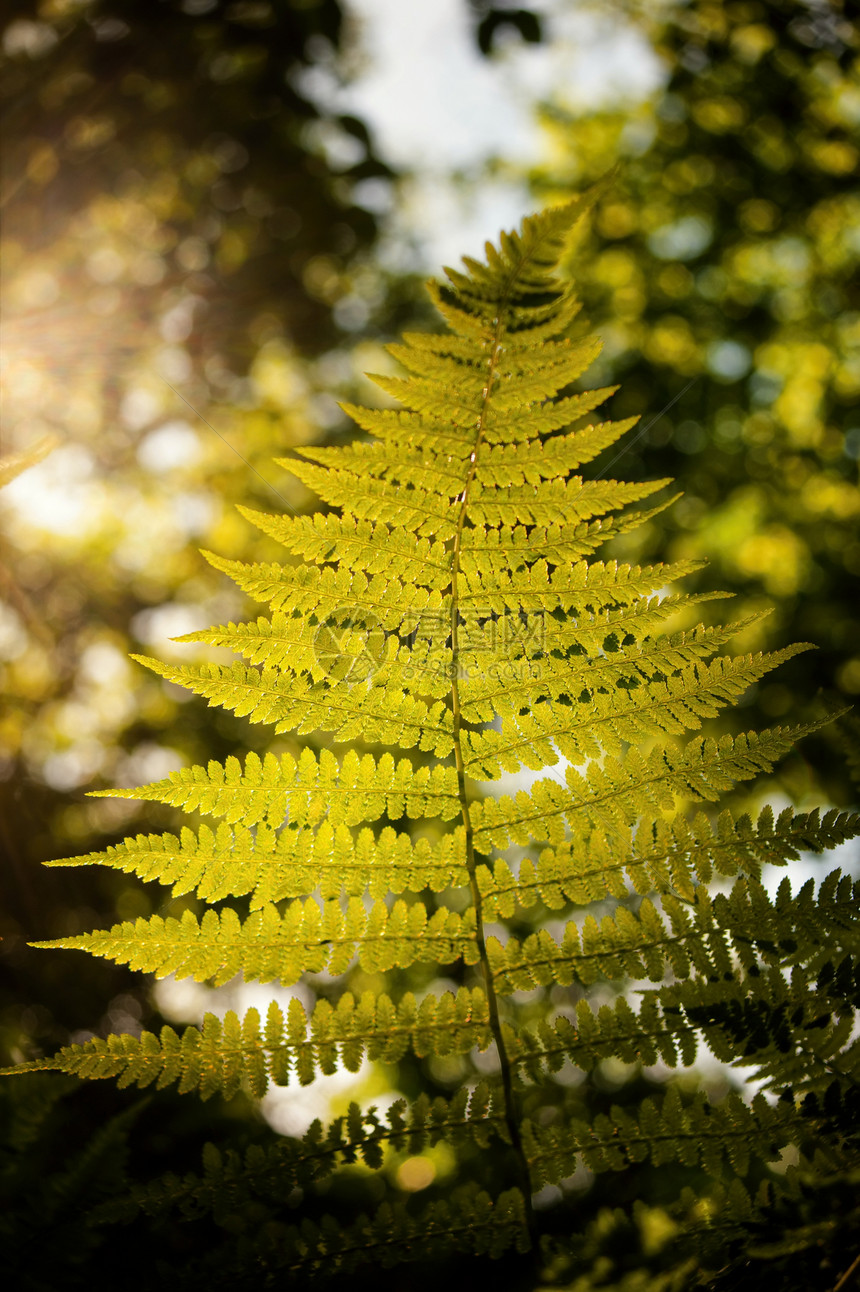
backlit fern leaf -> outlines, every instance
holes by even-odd
[[[289,897],[299,897],[318,887],[323,898],[361,895],[366,890],[372,898],[429,888],[435,892],[467,883],[463,829],[455,829],[433,844],[385,826],[376,836],[367,826],[355,834],[345,826],[323,821],[318,829],[275,829],[260,823],[253,830],[242,824],[234,829],[223,823],[214,831],[204,824],[195,832],[184,826],[179,837],[170,834],[139,836],[102,851],[49,864],[56,865],[102,865],[172,885],[174,897],[193,891],[209,902],[249,894],[251,909]]]
[[[270,1003],[264,1025],[256,1008],[248,1010],[242,1020],[231,1010],[222,1019],[207,1013],[201,1027],[187,1027],[180,1036],[172,1027],[164,1027],[160,1034],[118,1035],[69,1046],[61,1052],[63,1070],[90,1079],[117,1078],[119,1084],[163,1087],[178,1082],[181,1092],[197,1089],[204,1099],[215,1093],[232,1094],[244,1083],[254,1094],[264,1094],[269,1081],[282,1087],[296,1081],[303,1085],[312,1083],[317,1073],[332,1074],[340,1067],[357,1072],[365,1058],[394,1064],[408,1051],[420,1057],[466,1053],[474,1047],[485,1050],[491,1041],[486,998],[480,989],[461,988],[458,992],[424,997],[420,1004],[410,992],[394,1004],[388,996],[365,992],[357,1002],[349,991],[343,994],[334,1007],[325,999],[318,1000],[309,1018],[299,1000],[291,998],[286,1016],[275,1000]],[[35,1060],[29,1070],[43,1070],[45,1063]]]
[[[172,772],[162,781],[130,791],[109,791],[109,795],[142,798],[225,818],[226,822],[254,826],[263,821],[276,828],[289,822],[292,826],[318,825],[325,817],[332,826],[372,821],[386,814],[391,819],[439,816],[448,821],[460,813],[454,770],[439,766],[414,769],[407,759],[396,760],[389,754],[359,756],[351,750],[340,761],[324,748],[318,756],[306,748],[297,761],[287,753],[278,758],[268,753],[262,761],[254,752],[247,754],[244,769],[236,758],[228,758],[224,764],[210,762],[206,769],[199,767]]]
[[[107,930],[33,945],[79,949],[163,978],[169,974],[222,984],[240,973],[248,980],[294,984],[303,974],[327,972],[334,976],[344,973],[356,957],[367,972],[380,972],[426,960],[447,964],[462,958],[469,965],[478,960],[473,917],[440,907],[429,916],[425,905],[398,900],[390,909],[380,900],[368,910],[359,898],[349,898],[345,911],[338,902],[318,903],[313,898],[293,901],[282,915],[272,903],[253,912],[243,923],[232,908],[205,912],[200,921],[188,910],[180,918],[155,916],[121,924]]]
[[[670,892],[691,900],[698,882],[706,883],[716,876],[733,876],[743,871],[757,877],[762,865],[784,865],[805,850],[822,851],[854,837],[860,828],[857,813],[830,811],[821,821],[818,812],[796,815],[787,807],[776,820],[770,807],[763,809],[755,825],[746,815],[735,821],[729,812],[722,813],[715,823],[701,812],[692,817],[676,816],[670,823],[662,818],[641,817],[635,828],[617,827],[608,835],[592,832],[585,850],[571,839],[541,851],[536,862],[524,857],[516,877],[503,859],[477,870],[488,919],[497,914],[510,919],[517,905],[530,907],[539,901],[552,910],[571,902],[582,906],[610,895],[621,899],[633,888],[637,893]]]
[[[795,1177],[772,1168],[790,1144],[816,1180],[857,1169],[856,1119],[859,892],[836,872],[821,885],[768,894],[761,871],[860,834],[856,813],[711,814],[722,796],[771,769],[816,724],[711,736],[707,722],[803,646],[726,656],[733,635],[757,630],[759,614],[724,627],[696,623],[696,607],[721,595],[665,590],[700,563],[628,565],[597,549],[668,506],[637,507],[669,482],[623,482],[583,471],[636,422],[591,416],[615,390],[572,390],[600,349],[595,337],[568,334],[579,306],[555,273],[569,232],[596,194],[535,216],[430,292],[450,331],[439,336],[408,335],[390,350],[405,374],[375,378],[400,409],[346,409],[365,436],[348,445],[305,446],[282,464],[332,510],[313,517],[242,513],[288,553],[287,564],[208,559],[269,613],[181,638],[238,652],[235,665],[140,661],[162,678],[274,731],[275,750],[186,769],[135,790],[103,791],[217,819],[172,833],[140,835],[64,864],[105,866],[167,885],[192,908],[35,945],[79,949],[160,976],[298,984],[316,1001],[214,1013],[197,1026],[85,1041],[9,1071],[45,1069],[209,1095],[251,1094],[376,1062],[411,1094],[382,1115],[358,1107],[303,1137],[240,1154],[207,1149],[202,1176],[167,1177],[116,1202],[119,1211],[212,1219],[223,1237],[193,1265],[204,1286],[240,1286],[243,1268],[270,1281],[310,1281],[404,1260],[534,1250],[542,1228],[531,1195],[587,1171],[681,1168],[702,1185],[698,1212],[669,1172],[673,1224],[688,1245],[672,1276],[681,1279],[765,1212],[744,1181],[759,1177],[772,1200],[789,1199]],[[591,1085],[564,1093],[568,1066],[599,1075],[605,1062],[689,1067],[706,1047],[727,1064],[754,1066],[778,1101],[711,1098],[668,1082],[664,1094],[594,1112]],[[322,1183],[376,1171],[373,1214],[350,1223],[323,1215]],[[404,1204],[398,1154],[417,1155],[428,1202]],[[290,1198],[307,1189],[313,1217],[297,1225]],[[457,1087],[448,1098],[415,1093],[415,1080]],[[510,783],[506,777],[553,767],[559,775]],[[708,1199],[727,1209],[721,1232]],[[328,740],[359,746],[337,757]],[[451,1182],[430,1185],[438,1165]]]

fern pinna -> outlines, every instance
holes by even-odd
[[[586,1273],[588,1242],[564,1242],[543,1203],[584,1168],[595,1174],[672,1166],[678,1195],[666,1206],[678,1254],[672,1287],[707,1281],[779,1199],[794,1197],[808,1179],[860,1168],[854,1124],[860,1049],[852,1033],[858,969],[857,895],[846,878],[768,898],[759,868],[844,841],[860,830],[858,816],[762,812],[757,821],[701,809],[772,766],[804,732],[789,728],[709,739],[700,727],[798,648],[732,657],[723,648],[753,621],[693,627],[696,596],[664,592],[692,563],[632,567],[592,556],[602,545],[654,513],[636,507],[668,482],[627,483],[577,474],[633,424],[591,418],[613,389],[570,392],[600,349],[593,336],[567,336],[578,308],[572,291],[554,276],[568,234],[590,197],[540,213],[430,293],[449,330],[389,347],[407,376],[374,378],[403,408],[346,410],[370,437],[345,446],[309,448],[283,464],[328,506],[312,517],[243,513],[290,553],[289,563],[249,565],[209,558],[271,614],[179,639],[233,648],[243,663],[176,666],[142,660],[159,675],[282,735],[320,733],[365,752],[280,741],[280,751],[191,768],[139,789],[105,793],[161,802],[213,821],[54,864],[105,865],[160,882],[218,909],[134,921],[39,946],[78,948],[150,973],[222,983],[234,977],[291,985],[307,974],[336,978],[308,1014],[300,1003],[205,1019],[201,1027],[95,1039],[14,1071],[39,1068],[209,1094],[300,1082],[364,1061],[461,1055],[470,1075],[451,1096],[397,1101],[384,1116],[355,1107],[331,1125],[241,1156],[209,1148],[203,1174],[139,1187],[127,1207],[213,1216],[225,1228],[225,1248],[202,1259],[201,1269],[236,1279],[236,1215],[276,1217],[253,1248],[260,1275],[306,1279],[455,1252],[491,1255],[536,1248],[543,1225],[554,1231],[562,1268]],[[369,1168],[441,1140],[462,1156],[456,1192],[406,1200],[397,1194],[346,1226],[319,1217],[296,1224],[283,1201],[356,1161]],[[614,1061],[689,1067],[703,1041],[725,1063],[756,1064],[765,1089],[751,1103],[670,1083],[640,1102],[595,1112],[565,1074]],[[778,1174],[771,1167],[787,1144],[800,1150],[800,1164]],[[415,995],[402,986],[411,967],[424,965]],[[433,992],[434,965],[459,987]]]

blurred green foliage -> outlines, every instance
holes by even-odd
[[[576,271],[586,311],[606,341],[598,381],[622,381],[613,416],[647,410],[618,467],[626,477],[672,475],[686,494],[652,529],[649,550],[708,557],[707,585],[732,590],[746,609],[770,604],[775,608],[762,633],[770,643],[807,640],[819,649],[795,660],[753,695],[741,720],[767,723],[809,703],[820,689],[825,701],[842,708],[860,693],[858,640],[860,393],[860,32],[841,3],[807,5],[796,0],[695,0],[685,5],[636,6],[634,13],[666,65],[666,83],[652,99],[635,109],[589,113],[558,100],[542,108],[551,159],[532,178],[543,199],[557,199],[619,163],[618,182],[599,207],[589,239],[577,250]],[[795,798],[813,792],[844,802],[851,794],[833,733],[810,744],[815,770],[795,759],[783,774],[784,787]]]
[[[357,369],[371,366],[372,340],[353,358],[341,346],[361,326],[371,338],[385,289],[372,257],[381,209],[392,180],[361,121],[320,111],[313,77],[334,78],[337,59],[352,47],[338,1],[256,4],[200,0],[13,0],[2,16],[2,140],[3,455],[13,455],[52,435],[54,451],[3,490],[0,582],[0,835],[4,988],[0,989],[0,1030],[5,1048],[25,1042],[50,1047],[92,1014],[84,979],[68,991],[44,964],[21,973],[24,941],[42,931],[98,921],[120,909],[147,909],[147,897],[125,884],[66,882],[38,869],[38,862],[122,834],[131,815],[84,798],[92,783],[133,783],[186,761],[245,745],[245,726],[192,705],[127,660],[130,649],[170,653],[169,637],[240,610],[196,550],[202,538],[222,553],[240,554],[251,532],[232,504],[302,507],[309,496],[276,473],[271,456],[343,423],[334,395],[355,393]],[[123,983],[99,979],[98,998],[111,999]]]

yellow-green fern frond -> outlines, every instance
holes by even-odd
[[[611,542],[668,507],[667,481],[606,479],[637,419],[602,410],[616,387],[578,388],[601,342],[572,323],[579,309],[572,284],[558,276],[568,234],[603,189],[537,215],[430,289],[448,332],[407,336],[389,349],[401,371],[374,379],[400,408],[345,408],[361,434],[353,443],[309,444],[279,461],[328,509],[315,516],[242,514],[287,553],[283,563],[207,559],[267,612],[186,635],[187,663],[137,658],[158,676],[272,731],[272,750],[179,770],[145,787],[99,791],[215,820],[137,835],[61,864],[104,866],[170,887],[185,909],[34,945],[83,951],[144,972],[222,986],[231,979],[302,986],[265,1012],[209,1009],[198,1026],[87,1040],[13,1070],[60,1072],[209,1095],[260,1097],[269,1089],[371,1064],[393,1088],[386,1115],[358,1107],[267,1148],[207,1152],[202,1175],[169,1176],[115,1202],[116,1213],[210,1220],[223,1239],[195,1263],[195,1278],[241,1286],[242,1258],[271,1286],[350,1274],[368,1264],[538,1250],[543,1220],[532,1199],[560,1198],[582,1166],[591,1172],[665,1169],[666,1219],[689,1244],[671,1277],[709,1279],[724,1240],[764,1208],[742,1180],[761,1180],[778,1200],[826,1169],[844,1180],[860,1167],[856,1139],[860,941],[859,888],[836,871],[820,885],[767,891],[764,869],[858,836],[860,815],[845,812],[738,815],[717,807],[724,795],[764,774],[818,723],[727,735],[712,720],[805,646],[727,653],[734,636],[761,634],[761,613],[724,625],[697,617],[722,594],[682,589],[700,562],[625,564]],[[607,1063],[689,1069],[706,1050],[728,1065],[754,1068],[774,1099],[712,1098],[670,1078],[663,1094],[595,1112]],[[329,1181],[362,1181],[375,1171],[368,1218],[327,1218]],[[446,1174],[422,1158],[427,1201],[403,1205],[397,1155],[436,1152]],[[235,651],[233,665],[194,662],[196,643]],[[801,1155],[802,1174],[777,1164],[787,1145]],[[714,1197],[727,1207],[725,1239],[709,1210]],[[312,1216],[297,1224],[292,1205],[303,1190]],[[682,1180],[712,1189],[691,1202]],[[567,1221],[550,1221],[559,1243]]]

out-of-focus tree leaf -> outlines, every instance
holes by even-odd
[[[307,498],[279,477],[271,457],[296,443],[323,436],[343,421],[333,395],[354,393],[354,370],[341,353],[340,340],[365,324],[384,294],[369,254],[377,235],[377,217],[360,203],[363,182],[385,186],[391,177],[362,121],[321,111],[319,84],[335,82],[346,31],[338,1],[231,3],[221,0],[11,1],[0,18],[2,135],[0,184],[4,370],[3,457],[25,455],[46,435],[58,441],[52,455],[3,489],[0,580],[0,827],[3,949],[8,988],[0,997],[0,1028],[10,1046],[27,1037],[48,1045],[88,1016],[89,979],[64,984],[39,967],[27,985],[19,978],[26,937],[146,899],[127,884],[57,883],[37,862],[123,831],[126,823],[83,796],[89,785],[139,779],[139,768],[165,769],[207,749],[230,751],[239,727],[182,707],[169,687],[151,683],[127,658],[128,652],[208,622],[213,603],[229,613],[220,576],[209,571],[196,549],[201,540],[238,554],[251,532],[231,506],[238,499],[301,509]],[[120,977],[107,988],[109,997],[124,990]]]
[[[543,30],[541,16],[532,10],[521,8],[496,7],[486,3],[486,0],[471,0],[472,6],[478,19],[475,35],[480,52],[487,56],[493,52],[496,34],[507,28],[513,29],[524,43],[538,44],[543,40]]]
[[[620,161],[618,184],[599,206],[585,254],[578,256],[577,271],[587,311],[606,338],[601,380],[624,380],[612,414],[646,407],[647,435],[631,434],[624,470],[677,477],[686,496],[667,516],[675,556],[706,555],[712,567],[703,577],[735,591],[747,605],[775,605],[764,630],[769,640],[809,640],[820,649],[798,659],[750,697],[760,722],[773,721],[821,689],[840,705],[860,694],[857,612],[860,424],[856,409],[860,386],[860,242],[858,29],[838,2],[810,6],[791,0],[730,4],[696,1],[648,10],[642,22],[667,66],[667,84],[649,103],[635,110],[583,114],[552,103],[543,113],[553,159],[535,178],[541,194],[560,197]],[[838,802],[850,794],[832,732],[815,741],[822,781]],[[810,784],[810,770],[797,758],[786,771],[788,789],[801,796]]]
[[[56,437],[47,436],[28,451],[12,454],[7,457],[0,458],[0,488],[9,483],[25,470],[43,460],[58,443]]]
[[[247,360],[255,353],[254,320],[265,309],[302,351],[312,353],[336,337],[315,256],[331,257],[330,277],[357,246],[374,238],[375,218],[349,199],[349,182],[388,174],[362,130],[319,114],[310,97],[314,75],[330,77],[343,22],[338,0],[298,6],[281,0],[259,4],[116,0],[53,6],[53,20],[44,18],[45,6],[21,1],[5,10],[3,89],[4,238],[32,256],[55,245],[98,196],[106,216],[125,226],[139,256],[130,264],[120,264],[110,250],[98,247],[87,267],[91,287],[110,284],[124,294],[99,331],[112,355],[135,347],[134,318],[149,311],[154,289],[186,288],[195,298],[194,326],[188,337],[191,356],[202,361],[218,355]],[[64,311],[81,305],[63,291],[42,309]],[[39,330],[51,313],[32,320]],[[116,320],[125,324],[124,335],[116,336]]]

